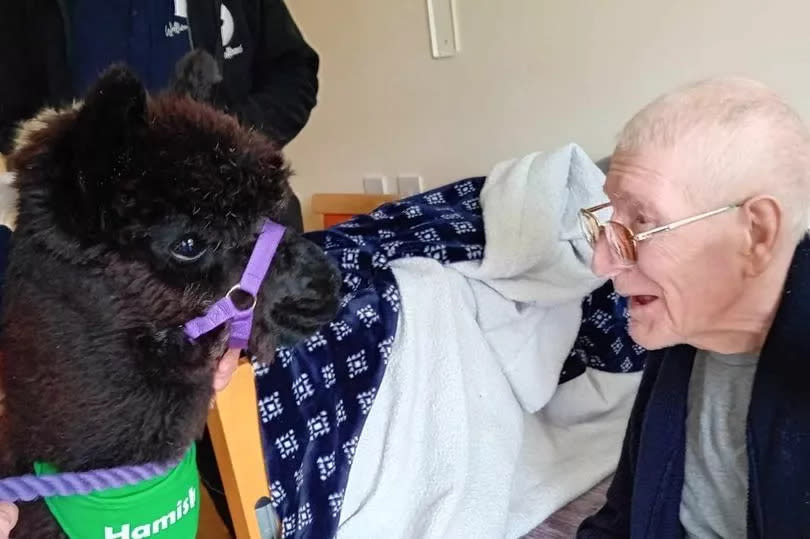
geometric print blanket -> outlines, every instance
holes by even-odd
[[[471,178],[382,206],[369,215],[361,215],[327,230],[307,234],[307,238],[319,245],[340,269],[343,278],[340,307],[336,318],[312,337],[290,348],[278,348],[273,365],[254,364],[264,452],[272,502],[282,523],[283,537],[328,539],[335,536],[352,461],[363,426],[384,375],[396,331],[400,305],[399,291],[389,262],[403,257],[429,257],[446,264],[483,258],[485,239],[479,196],[485,178]],[[574,348],[563,366],[560,384],[581,375],[587,367],[614,372],[635,372],[643,367],[643,350],[631,342],[626,330],[626,305],[608,283],[583,299],[583,321]]]

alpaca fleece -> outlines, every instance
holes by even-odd
[[[239,280],[264,218],[277,219],[290,195],[288,166],[267,138],[204,104],[172,92],[149,98],[137,78],[122,66],[106,71],[82,103],[61,111],[47,110],[22,126],[9,165],[16,173],[18,216],[4,290],[0,344],[0,381],[6,396],[0,426],[0,469],[4,476],[31,473],[33,461],[46,461],[67,472],[178,458],[202,431],[213,392],[212,382],[217,360],[225,352],[227,326],[192,341],[183,334],[183,323],[201,314]],[[249,350],[261,359],[271,360],[275,345],[305,338],[331,319],[336,311],[339,274],[315,245],[287,230],[259,295]],[[42,501],[23,505],[14,538],[63,537]]]

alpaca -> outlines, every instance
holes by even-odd
[[[60,471],[82,471],[143,463],[177,461],[202,433],[213,394],[212,381],[217,361],[227,349],[228,324],[192,340],[184,332],[183,324],[201,315],[238,282],[264,220],[278,218],[290,193],[288,165],[269,139],[210,106],[172,91],[149,97],[138,79],[126,67],[114,66],[102,74],[83,102],[62,110],[46,110],[20,127],[16,147],[9,160],[19,198],[17,222],[3,290],[0,379],[5,396],[0,424],[0,473],[5,477],[32,473],[35,463],[45,463]],[[287,229],[257,296],[248,350],[260,359],[271,360],[275,346],[308,337],[336,314],[340,275],[316,245]],[[13,536],[29,539],[67,537],[43,500],[21,504],[21,517]],[[157,517],[175,509],[157,510]]]

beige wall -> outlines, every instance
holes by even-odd
[[[287,150],[297,174],[293,185],[307,203],[312,192],[359,192],[365,173],[420,173],[431,187],[468,175],[483,174],[498,160],[575,140],[596,158],[610,151],[615,134],[632,112],[660,92],[692,79],[719,73],[741,73],[759,77],[784,93],[805,116],[810,116],[810,2],[794,0],[686,0],[457,0],[462,53],[453,59],[431,59],[424,0],[286,0],[303,31],[322,57],[320,102],[304,132]]]

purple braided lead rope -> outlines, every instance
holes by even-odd
[[[67,472],[44,476],[38,476],[31,474],[0,479],[0,500],[11,502],[31,501],[41,497],[60,496],[83,494],[135,484],[165,474],[178,464],[178,460],[170,463],[159,464],[153,463],[94,470],[83,472]]]

